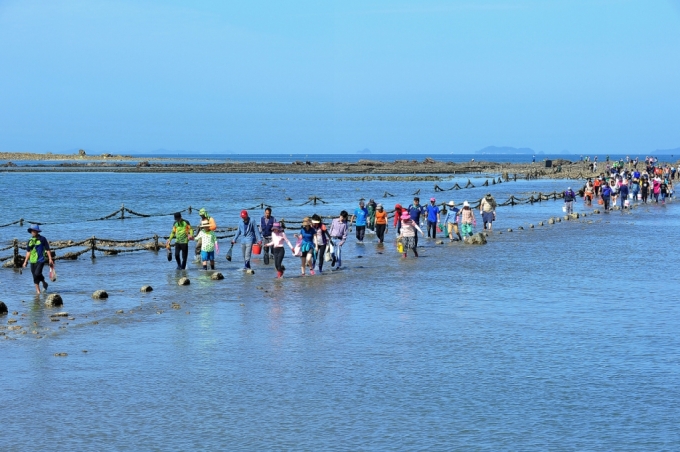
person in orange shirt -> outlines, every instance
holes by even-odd
[[[382,244],[384,240],[385,233],[387,229],[387,213],[384,209],[383,204],[378,204],[376,208],[375,217],[375,224],[376,234],[379,240],[379,243]]]

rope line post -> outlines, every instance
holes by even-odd
[[[13,258],[14,268],[17,268],[21,265],[19,261],[19,243],[17,238],[13,238]]]
[[[124,204],[122,204],[120,212],[121,212],[121,219],[124,220],[125,218],[125,208]]]
[[[96,259],[95,253],[96,245],[96,238],[97,237],[93,236],[90,241],[91,255],[91,259]]]
[[[155,234],[153,238],[154,238],[154,251],[158,251],[159,249],[159,244],[158,240],[159,238],[157,234]]]

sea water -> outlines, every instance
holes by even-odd
[[[561,200],[509,207],[500,207],[488,245],[476,246],[422,239],[421,257],[402,259],[397,253],[391,226],[382,247],[370,233],[361,245],[351,235],[343,249],[343,270],[333,272],[327,264],[322,275],[299,277],[299,260],[287,252],[285,279],[275,281],[275,270],[256,257],[253,276],[244,274],[238,247],[230,264],[224,258],[229,241],[223,240],[216,267],[226,278],[215,282],[194,263],[183,273],[161,253],[147,251],[56,262],[59,278],[47,291],[63,295],[63,308],[44,308],[44,297],[34,297],[30,273],[0,269],[0,299],[8,305],[11,315],[27,334],[1,329],[9,339],[0,338],[0,385],[3,389],[0,446],[3,450],[677,450],[680,446],[680,353],[677,267],[680,211],[676,202],[596,215],[579,201],[575,207],[587,217],[539,227],[538,222],[562,215]],[[307,214],[336,215],[342,208],[352,212],[360,198],[374,198],[391,210],[397,202],[408,205],[418,190],[422,201],[474,201],[490,191],[498,201],[578,187],[576,181],[536,180],[480,186],[493,175],[470,177],[475,188],[434,193],[434,183],[445,189],[468,183],[466,175],[437,182],[342,181],[341,176],[193,174],[0,174],[0,193],[4,202],[0,225],[19,219],[43,222],[44,235],[51,241],[84,238],[134,239],[170,233],[172,216],[91,222],[124,206],[144,214],[168,214],[181,209],[206,207],[222,227],[235,227],[240,210],[264,203],[274,206],[274,217],[298,221]],[[26,225],[0,228],[0,248],[27,236]],[[109,291],[108,301],[92,300],[91,293],[101,288]],[[49,321],[55,311],[67,311],[74,320]],[[176,285],[182,275],[192,279],[189,287]],[[195,225],[200,221],[195,211],[185,216]],[[148,283],[155,290],[145,295],[138,290]],[[326,202],[304,205],[312,195]],[[261,209],[251,209],[252,218],[259,219]]]

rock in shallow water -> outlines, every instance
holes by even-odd
[[[190,281],[188,278],[184,277],[182,278],[180,278],[178,282],[178,285],[183,286],[190,285]]]
[[[465,242],[466,244],[475,245],[482,245],[487,243],[487,240],[485,235],[481,233],[477,233],[470,236],[466,238]]]
[[[8,309],[5,303],[0,301],[0,315],[4,315],[8,314]]]
[[[153,288],[151,286],[147,285],[143,286],[142,286],[140,290],[145,293],[152,292],[153,290]]]
[[[211,279],[214,280],[223,280],[224,278],[223,274],[219,272],[218,272],[211,274]]]
[[[45,305],[51,307],[61,306],[63,305],[63,301],[62,297],[58,294],[51,294],[46,298]]]
[[[109,296],[107,292],[103,290],[97,290],[92,294],[92,298],[95,299],[107,299]]]

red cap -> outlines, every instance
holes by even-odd
[[[248,214],[247,210],[242,210],[240,214],[240,217],[243,219],[248,218]]]
[[[402,207],[400,204],[396,204],[395,206],[395,210],[397,209],[401,209]]]

